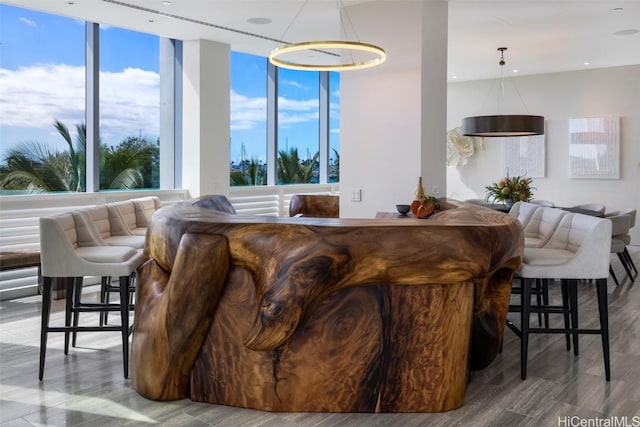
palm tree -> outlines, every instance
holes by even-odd
[[[108,147],[102,144],[100,148],[101,153],[100,158],[100,189],[112,189],[149,188],[157,187],[159,185],[153,182],[152,175],[154,159],[158,156],[159,152],[158,148],[143,138],[139,137],[128,137],[116,147]]]
[[[313,158],[303,162],[300,161],[298,151],[296,147],[292,147],[288,152],[284,150],[280,150],[278,154],[278,179],[281,184],[302,183],[311,183],[313,178],[315,167],[316,169],[318,163],[319,153],[316,153]]]
[[[264,170],[264,166],[260,163],[258,159],[252,158],[246,166],[246,173],[243,167],[242,171],[231,171],[230,176],[230,184],[233,186],[244,186],[249,185],[253,186],[266,185],[266,174]]]
[[[335,158],[335,159],[333,163],[333,167],[332,168],[333,174],[335,177],[335,182],[339,182],[340,168],[340,154],[334,147],[333,150]]]
[[[10,150],[0,167],[0,189],[23,190],[30,192],[72,191],[83,192],[86,188],[86,127],[83,123],[76,125],[76,140],[74,145],[68,127],[56,119],[53,125],[66,142],[68,149],[64,151],[53,150],[38,141],[25,142]],[[100,189],[127,189],[139,187],[158,187],[157,168],[159,151],[157,146],[140,137],[128,137],[116,147],[100,146]]]
[[[53,124],[68,145],[68,151],[62,151],[52,150],[46,145],[36,141],[30,141],[24,142],[10,150],[0,168],[0,187],[4,189],[23,190],[30,192],[65,191],[85,191],[85,168],[86,128],[82,125],[76,125],[77,135],[76,144],[74,145],[67,127],[57,119]]]

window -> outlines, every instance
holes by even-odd
[[[84,176],[85,171],[82,127],[85,115],[85,70],[84,53],[85,31],[84,23],[75,20],[0,4],[0,18],[2,59],[0,69],[0,194],[16,194],[28,192],[71,191],[85,191]]]
[[[329,159],[329,167],[328,182],[333,183],[339,181],[340,147],[340,81],[338,72],[331,72],[329,75],[329,107],[330,111],[329,116],[329,144],[330,148]]]
[[[100,189],[155,188],[159,188],[159,138],[160,112],[159,37],[147,34],[107,26],[100,29],[100,71],[99,76],[100,122]]]
[[[85,44],[86,36],[85,22],[4,5],[0,5],[2,56],[0,83],[0,194],[64,191],[87,191],[88,173],[93,177],[94,167],[87,165],[87,116],[85,95],[91,89],[86,82]],[[160,60],[159,37],[106,26],[101,31],[101,39],[95,43],[99,45],[101,69],[93,78],[99,82],[100,159],[99,163],[100,189],[159,188]]]
[[[267,134],[267,58],[236,52],[231,52],[231,71],[230,75],[231,93],[230,99],[231,109],[230,149],[231,185],[267,185],[267,146],[266,142]]]
[[[319,72],[314,72],[279,69],[278,74],[278,110],[277,115],[278,137],[277,142],[278,184],[305,183],[318,183],[319,131]]]

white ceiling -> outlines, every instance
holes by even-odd
[[[448,72],[451,80],[472,80],[497,77],[499,72],[497,47],[508,46],[506,70],[518,69],[518,76],[571,70],[640,64],[640,31],[630,35],[613,35],[617,30],[640,30],[640,0],[563,1],[521,0],[490,1],[486,0],[449,0]],[[290,42],[312,39],[341,39],[338,5],[351,6],[371,0],[310,0],[303,8],[304,0],[171,0],[171,4],[161,0],[2,0],[8,4],[88,20],[184,40],[209,39],[231,44],[231,49],[266,56],[278,45],[276,41],[255,37],[242,32]],[[269,18],[272,22],[268,24],[253,24],[246,21],[251,18]],[[379,31],[397,32],[397,23],[391,22]],[[391,1],[439,1],[435,0],[386,0]]]

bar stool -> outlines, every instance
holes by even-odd
[[[574,355],[578,355],[578,334],[601,334],[606,381],[610,381],[610,369],[607,294],[607,281],[610,257],[611,222],[605,219],[579,214],[568,214],[563,217],[556,230],[546,244],[539,248],[525,247],[523,264],[517,274],[523,278],[521,305],[521,378],[526,379],[529,333],[555,333],[570,334],[573,338]],[[577,280],[594,279],[596,284],[600,325],[600,329],[580,329],[578,325]],[[559,307],[543,306],[530,306],[532,279],[552,280],[556,278],[560,279],[563,293],[563,305]],[[530,328],[530,312],[561,313],[565,316],[565,328]],[[570,327],[567,326],[567,315],[570,315]]]
[[[100,246],[93,236],[84,229],[76,227],[76,222],[72,212],[49,217],[40,217],[40,233],[43,298],[41,324],[39,379],[43,379],[48,332],[65,332],[65,354],[68,354],[70,332],[87,331],[121,331],[122,338],[124,369],[124,377],[128,379],[129,343],[129,306],[128,301],[131,276],[143,260],[142,250],[137,250],[130,247],[116,246]],[[120,277],[120,303],[114,304],[97,303],[79,305],[75,297],[76,291],[84,276],[109,276]],[[51,295],[52,281],[59,278],[67,281],[67,294],[65,316],[65,327],[49,327],[51,303]],[[103,312],[108,311],[120,311],[121,326],[71,326],[72,314],[81,311]]]

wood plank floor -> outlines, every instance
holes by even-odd
[[[140,397],[123,378],[119,333],[84,333],[79,335],[77,348],[71,350],[68,356],[63,355],[63,334],[50,333],[44,381],[38,382],[40,296],[0,302],[0,424],[4,426],[99,426],[160,425],[179,426],[435,426],[465,425],[488,426],[559,426],[558,418],[576,416],[585,419],[627,417],[627,423],[640,423],[640,278],[633,285],[624,273],[617,258],[612,256],[612,262],[619,278],[625,278],[617,288],[611,279],[608,288],[610,319],[612,380],[605,382],[600,336],[580,336],[580,356],[565,351],[562,335],[531,335],[527,380],[521,381],[519,366],[519,340],[510,330],[505,332],[504,350],[486,370],[472,373],[464,404],[460,409],[440,414],[339,414],[317,413],[274,413],[197,403],[186,400],[170,402],[156,402]],[[579,284],[580,326],[597,325],[597,308],[594,286],[588,283]],[[62,322],[64,308],[62,300],[54,303],[53,322]],[[636,265],[640,267],[640,246],[631,250]],[[97,315],[85,314],[83,320],[89,323],[96,322]],[[95,298],[95,288],[85,290],[85,298]],[[551,297],[558,300],[558,286],[552,286]],[[514,314],[514,323],[520,323]]]

